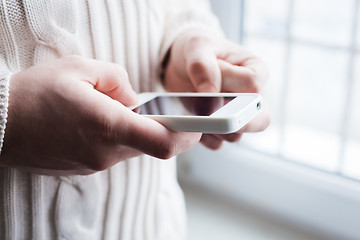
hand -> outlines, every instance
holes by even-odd
[[[88,174],[106,169],[120,161],[145,153],[156,157],[165,159],[186,150],[197,143],[200,138],[200,134],[171,132],[157,122],[139,115],[129,110],[126,106],[135,104],[137,100],[136,93],[132,90],[125,70],[118,65],[84,58],[76,56],[69,56],[47,64],[35,66],[18,73],[11,78],[10,83],[8,118],[5,134],[4,144],[0,158],[0,166],[20,168],[37,173],[62,175],[75,174]]]
[[[164,86],[168,91],[179,92],[245,92],[260,93],[267,79],[267,71],[265,66],[262,61],[248,51],[242,46],[220,37],[213,36],[206,32],[196,31],[188,31],[180,36],[173,44],[170,51],[170,56],[165,70],[164,79]],[[265,104],[265,108],[262,114],[248,124],[237,132],[232,134],[218,135],[203,134],[201,141],[204,145],[212,149],[217,149],[221,147],[223,141],[235,142],[239,140],[244,132],[253,132],[265,130],[269,123],[269,115]]]

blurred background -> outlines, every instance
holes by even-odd
[[[290,239],[312,240],[325,239],[360,239],[360,0],[211,0],[214,13],[218,16],[225,33],[229,38],[246,46],[265,61],[270,71],[270,77],[264,96],[270,105],[272,113],[272,124],[265,132],[245,135],[240,143],[226,144],[222,150],[213,152],[199,146],[181,156],[178,162],[179,180],[184,190],[188,211],[189,239],[245,239],[249,240]]]

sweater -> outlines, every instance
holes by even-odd
[[[209,4],[204,0],[59,0],[0,0],[0,147],[2,146],[6,127],[7,109],[9,96],[8,89],[12,75],[34,65],[50,61],[71,54],[117,63],[123,66],[127,71],[133,88],[138,92],[162,90],[159,75],[161,63],[174,40],[185,31],[196,28],[218,31],[219,27],[216,19],[210,12]],[[14,168],[0,167],[0,239],[8,240],[33,239],[68,239],[138,239],[184,239],[186,235],[184,199],[176,178],[176,163],[174,159],[164,161],[143,155],[119,163],[107,170],[86,176],[50,176],[38,175]]]

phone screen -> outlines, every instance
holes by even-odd
[[[139,107],[133,110],[140,114],[153,115],[177,115],[200,116],[208,116],[212,114],[218,110],[236,97],[210,97],[202,96],[196,97],[188,96],[190,97],[184,96],[180,97],[174,96],[159,96],[145,103]]]

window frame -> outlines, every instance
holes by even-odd
[[[344,111],[341,138],[341,147],[338,170],[334,173],[329,172],[296,162],[289,161],[279,154],[268,154],[234,144],[225,144],[221,150],[213,152],[198,145],[192,150],[181,155],[178,162],[179,181],[200,186],[216,194],[233,200],[297,225],[328,236],[334,239],[357,239],[360,235],[360,229],[358,225],[360,221],[360,181],[347,177],[342,174],[347,136],[349,118],[352,95],[351,87],[354,81],[354,65],[356,54],[360,52],[356,47],[356,34],[359,4],[360,0],[355,0],[353,30],[351,45],[347,50],[351,52],[349,69],[347,79],[347,92],[346,107]],[[231,39],[241,43],[244,35],[244,25],[233,24],[234,20],[243,22],[245,1],[229,0],[226,5],[220,0],[211,0],[215,12],[218,16],[225,33]],[[290,33],[291,27],[292,9],[294,5],[294,0],[289,0],[288,33],[286,37],[287,59],[290,59],[291,51],[290,47],[297,39],[292,38]],[[284,80],[282,99],[286,99],[287,84]],[[282,115],[283,123],[279,126],[285,126],[285,111]],[[302,42],[308,44],[319,44],[310,42]],[[333,49],[337,46],[325,46]],[[285,129],[281,130],[283,137]],[[288,77],[289,72],[283,74]]]

